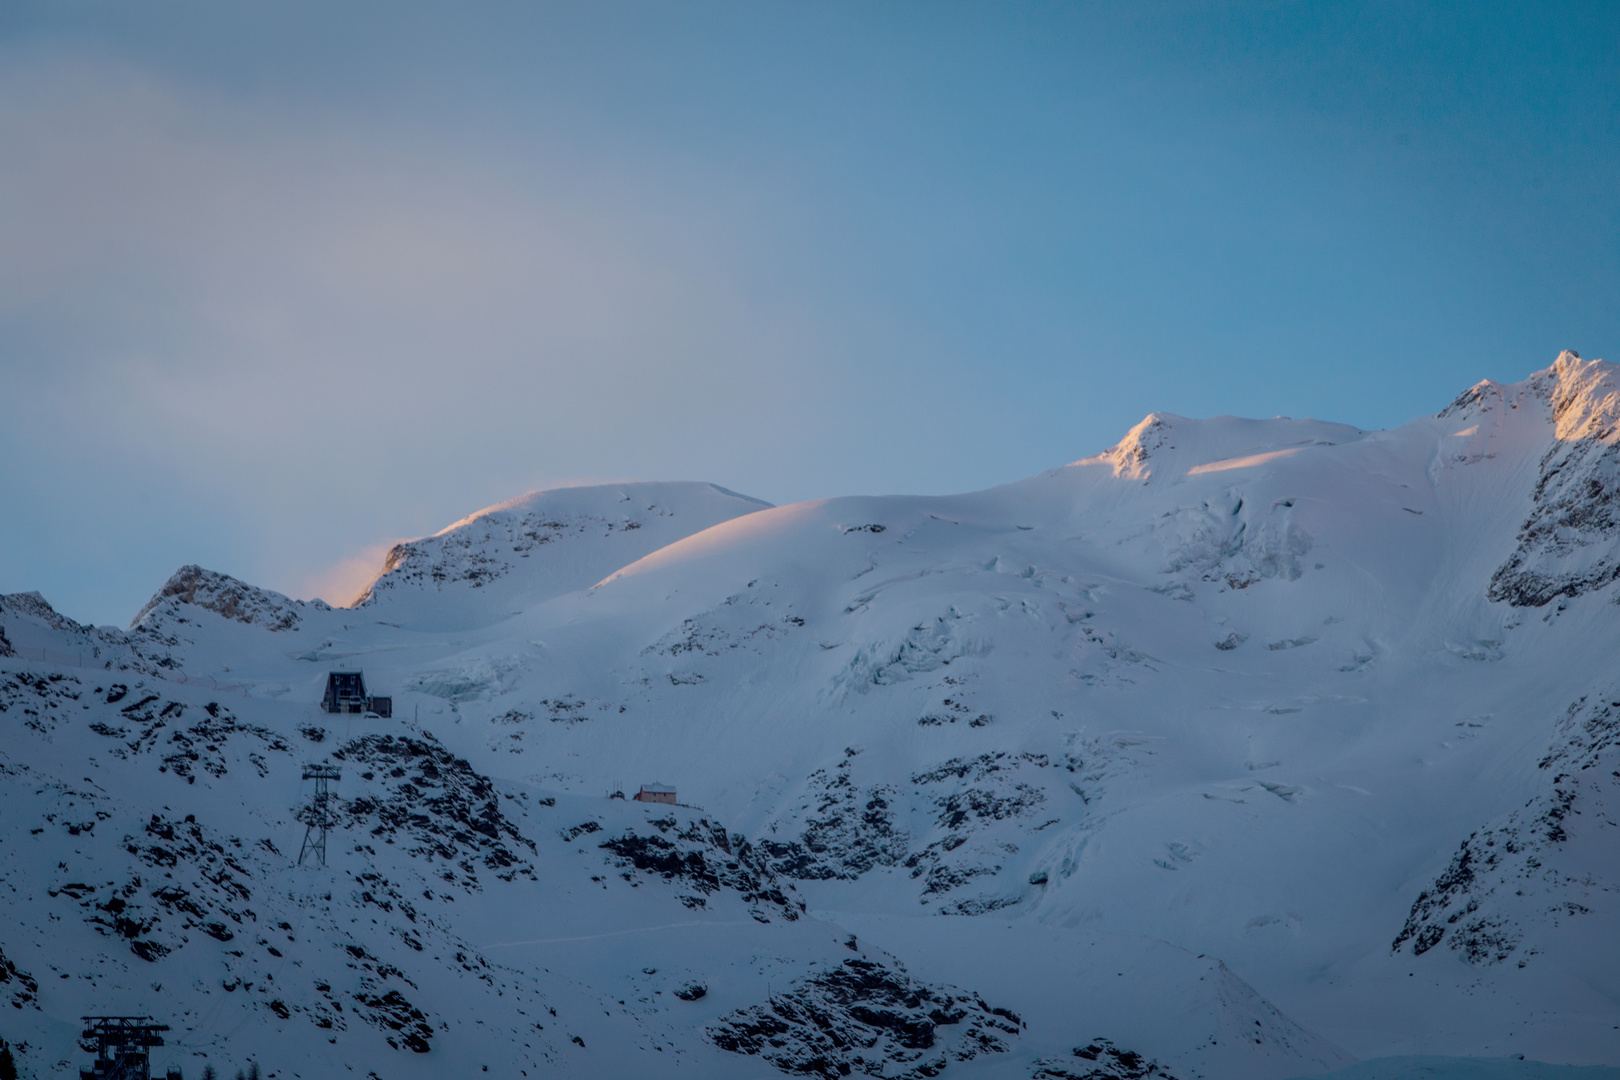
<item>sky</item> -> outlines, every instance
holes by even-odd
[[[123,625],[178,566],[194,562],[291,595],[345,602],[377,570],[385,547],[531,489],[627,479],[704,479],[778,504],[842,494],[964,492],[1014,480],[1103,450],[1147,413],[1311,416],[1381,429],[1436,410],[1478,379],[1520,380],[1567,348],[1620,361],[1620,7],[1607,3],[930,2],[254,3],[5,0],[0,6],[0,592],[35,590],[79,621]]]

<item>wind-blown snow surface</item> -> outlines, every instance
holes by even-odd
[[[707,485],[627,485],[534,494],[397,549],[362,603],[346,610],[292,600],[189,566],[124,631],[78,627],[31,594],[0,597],[0,705],[4,711],[0,994],[17,1006],[3,1030],[38,1076],[68,1075],[80,1013],[155,1012],[174,1026],[160,1061],[234,1069],[254,1057],[277,1076],[676,1075],[1286,1078],[1392,1055],[1515,1056],[1578,1065],[1620,1061],[1620,679],[1612,661],[1620,636],[1620,375],[1567,353],[1522,384],[1475,386],[1437,416],[1375,434],[1315,420],[1149,417],[1109,452],[998,489],[947,498],[850,498],[772,508]],[[342,767],[329,866],[297,866],[305,762]],[[317,706],[328,670],[354,668],[395,701],[393,720],[323,715]],[[675,785],[682,806],[645,805],[606,797],[654,781]]]

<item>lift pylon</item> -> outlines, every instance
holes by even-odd
[[[301,811],[300,817],[306,824],[306,831],[298,858],[298,865],[302,865],[306,855],[312,852],[317,855],[322,866],[326,866],[328,832],[336,822],[331,809],[331,797],[328,785],[330,781],[340,779],[341,771],[339,767],[321,764],[312,764],[304,766],[303,779],[315,781],[315,790],[311,803]]]

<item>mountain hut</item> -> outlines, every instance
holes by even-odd
[[[660,784],[643,785],[634,797],[634,801],[653,803],[676,804],[676,789],[672,786]]]
[[[380,717],[391,718],[391,696],[367,696],[363,675],[361,671],[345,672],[329,672],[328,681],[322,703],[323,709],[329,713],[373,713]]]

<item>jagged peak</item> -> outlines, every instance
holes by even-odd
[[[58,631],[68,633],[89,631],[91,627],[80,624],[56,611],[38,591],[29,591],[0,595],[0,611],[9,611],[36,618]]]
[[[1443,419],[1473,418],[1503,408],[1516,408],[1522,403],[1539,402],[1548,408],[1556,437],[1565,443],[1589,438],[1612,443],[1620,431],[1620,367],[1600,359],[1584,360],[1574,350],[1563,350],[1550,366],[1535,372],[1521,382],[1507,385],[1487,378],[1467,389],[1436,416]]]
[[[1583,361],[1576,352],[1566,350],[1560,354],[1552,366],[1531,379],[1545,381],[1557,438],[1562,441],[1585,439],[1614,443],[1620,420],[1620,382],[1615,365],[1599,359]]]
[[[1077,466],[1107,465],[1118,479],[1145,481],[1154,477],[1181,477],[1263,464],[1313,446],[1328,446],[1355,441],[1367,433],[1353,426],[1311,419],[1280,416],[1267,419],[1252,419],[1228,416],[1193,419],[1170,413],[1154,412],[1135,425],[1118,444],[1100,454],[1072,463]]]
[[[1115,446],[1094,457],[1076,464],[1100,461],[1110,464],[1116,477],[1135,480],[1148,478],[1152,471],[1149,461],[1152,452],[1167,444],[1172,426],[1185,418],[1171,414],[1154,412],[1149,414],[1131,428]]]
[[[289,598],[282,594],[251,585],[229,575],[213,571],[192,564],[181,567],[136,615],[130,624],[133,631],[150,622],[165,604],[182,603],[206,609],[224,617],[248,624],[263,626],[272,631],[293,629],[301,620],[300,609],[308,607],[326,611],[330,607],[320,600],[306,602]]]

